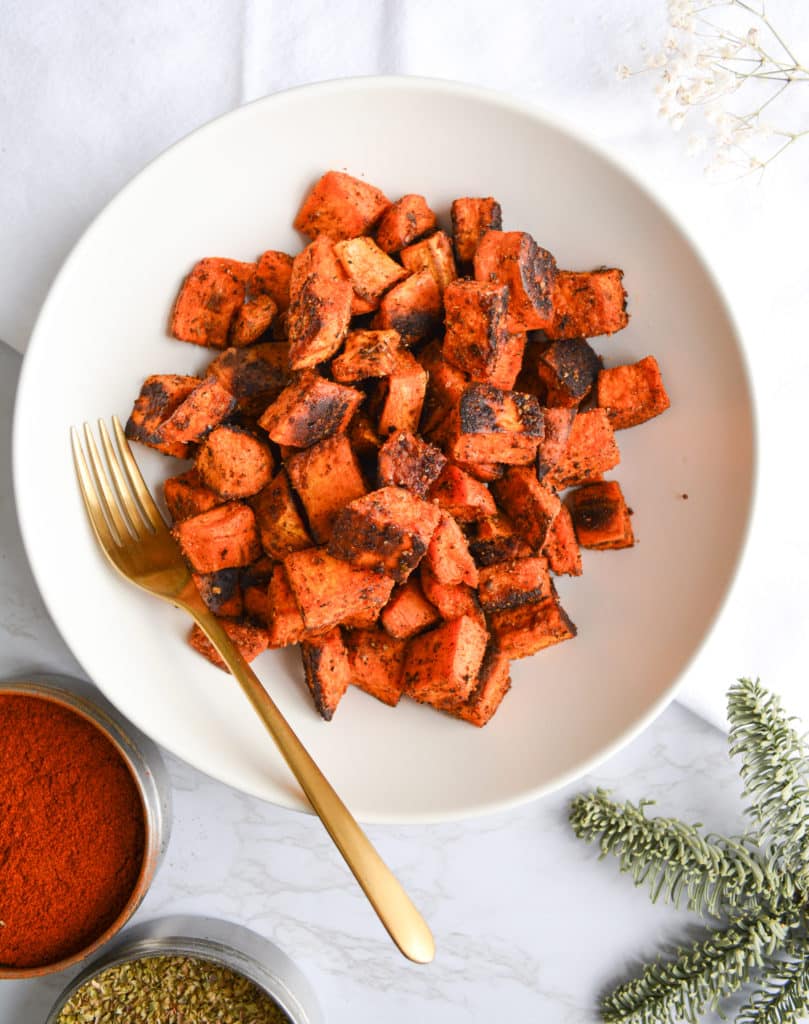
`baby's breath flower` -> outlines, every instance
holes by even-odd
[[[617,78],[623,80],[628,79],[631,75],[630,69],[626,64],[622,64],[617,67],[616,72]]]

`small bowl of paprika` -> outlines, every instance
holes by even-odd
[[[3,866],[0,893],[0,979],[18,979],[49,974],[76,965],[112,938],[128,921],[147,892],[166,849],[170,827],[170,791],[167,774],[157,747],[124,719],[90,685],[80,681],[44,676],[24,681],[0,682],[0,862]]]

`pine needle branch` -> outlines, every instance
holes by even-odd
[[[760,845],[770,842],[773,857],[781,860],[784,867],[794,872],[802,882],[809,868],[807,853],[809,846],[809,757],[801,739],[792,727],[782,710],[779,698],[765,690],[758,682],[741,679],[728,692],[729,746],[731,756],[740,755],[742,762],[740,771],[746,793],[755,801],[750,809],[758,825],[757,839]]]
[[[739,1012],[736,1020],[737,1024],[793,1024],[809,1010],[809,948],[805,939],[789,941],[786,945],[783,958],[766,957],[764,967],[765,977],[762,985]]]
[[[789,875],[776,875],[765,860],[743,844],[719,837],[701,835],[697,827],[664,817],[646,818],[645,809],[650,802],[616,804],[600,789],[593,793],[576,797],[571,804],[570,820],[577,837],[599,842],[601,859],[611,853],[618,858],[621,871],[631,873],[636,887],[648,883],[653,902],[661,897],[678,907],[684,895],[690,910],[719,917],[730,908],[749,911],[755,904],[776,912],[786,904],[791,906],[795,895],[794,883]]]
[[[639,977],[616,989],[602,1002],[602,1014],[606,1024],[659,1024],[663,1022],[685,1021],[696,1024],[700,1015],[708,1009],[716,1009],[720,1000],[734,993],[749,980],[752,972],[782,943],[797,919],[793,917],[780,918],[766,915],[755,918],[744,918],[732,923],[724,930],[711,931],[707,938],[688,948],[679,948],[673,960],[655,962],[647,966]]]

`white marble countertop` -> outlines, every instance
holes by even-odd
[[[175,822],[166,860],[134,921],[175,913],[205,914],[240,922],[275,941],[303,969],[316,989],[329,1024],[381,1021],[447,1024],[509,1019],[574,1024],[597,1020],[598,994],[627,976],[639,957],[649,958],[665,943],[685,938],[697,918],[665,906],[656,906],[608,861],[599,861],[595,849],[575,839],[566,821],[570,796],[597,785],[613,789],[617,797],[659,799],[660,812],[704,822],[717,831],[739,832],[741,825],[740,783],[725,753],[725,736],[675,703],[633,744],[574,786],[516,810],[463,823],[417,827],[371,827],[368,833],[430,921],[437,940],[437,958],[429,967],[410,965],[397,954],[317,820],[246,797],[166,755],[174,790]],[[0,345],[0,678],[22,678],[31,670],[83,675],[49,620],[27,566],[18,533],[11,487],[10,454],[11,415],[20,356]],[[0,1024],[39,1024],[70,976],[68,972],[42,980],[0,983]]]

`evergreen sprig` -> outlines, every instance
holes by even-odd
[[[618,988],[602,1001],[602,1017],[609,1024],[667,1024],[677,1020],[695,1024],[705,1011],[719,1008],[723,999],[755,981],[759,983],[736,1018],[738,1024],[793,1024],[809,1004],[809,752],[781,708],[780,701],[757,682],[742,678],[728,692],[729,752],[739,758],[744,791],[753,801],[746,810],[754,825],[737,840],[700,832],[700,826],[645,814],[650,801],[614,803],[603,789],[573,799],[569,818],[577,837],[600,843],[601,856],[616,855],[621,870],[631,874],[636,885],[648,884],[653,902],[661,897],[677,906],[686,898],[689,909],[721,919],[722,924],[691,945],[678,948],[670,959],[651,962],[639,976]]]

